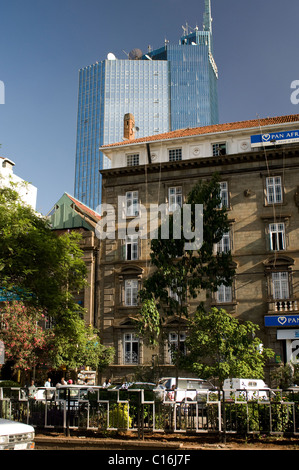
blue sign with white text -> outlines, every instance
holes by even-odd
[[[251,135],[251,147],[257,147],[273,145],[276,143],[279,144],[295,143],[299,142],[299,130],[294,130],[292,131],[276,132],[257,135]]]
[[[283,327],[298,326],[299,324],[299,315],[279,315],[281,316],[275,315],[264,316],[265,322],[265,326],[276,326]]]

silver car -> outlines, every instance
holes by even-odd
[[[0,450],[33,450],[35,446],[34,441],[35,435],[35,431],[33,427],[29,425],[5,419],[0,418]]]

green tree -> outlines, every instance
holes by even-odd
[[[200,305],[189,325],[190,327],[188,333],[187,346],[190,352],[185,358],[185,366],[202,378],[216,378],[222,391],[225,378],[264,378],[264,367],[266,360],[274,355],[274,351],[262,347],[261,340],[256,336],[259,326],[249,321],[242,323],[228,313],[223,309],[212,308],[208,313]],[[224,393],[222,394],[223,400],[222,406],[223,414],[223,441],[226,442],[226,410]]]
[[[16,186],[0,187],[0,283],[2,299],[17,300],[23,303],[35,319],[33,312],[42,311],[45,316],[53,321],[54,326],[47,342],[47,356],[45,362],[49,367],[58,367],[64,365],[70,368],[83,365],[104,366],[111,358],[112,351],[103,347],[100,343],[97,331],[85,325],[84,318],[84,310],[76,301],[75,295],[86,286],[86,268],[80,246],[81,235],[76,232],[68,232],[59,236],[52,230],[48,219],[35,212],[30,206],[24,204],[19,197]]]
[[[98,331],[91,326],[86,326],[83,319],[74,316],[72,321],[68,320],[59,322],[54,329],[54,335],[48,345],[48,354],[47,365],[55,369],[63,367],[70,369],[76,369],[82,366],[87,366],[97,370],[102,370],[110,364],[113,358],[114,350],[113,348],[103,346],[100,342]]]
[[[51,229],[48,219],[35,212],[31,207],[23,204],[15,188],[11,186],[0,188],[0,283],[3,294],[15,296],[21,300],[46,310],[49,315],[57,316],[66,308],[75,308],[74,294],[82,289],[86,284],[86,267],[82,257],[82,252],[79,245],[81,235],[73,232],[58,236]]]
[[[256,336],[259,326],[249,321],[242,323],[224,310],[222,309],[212,308],[208,313],[200,307],[190,321],[189,326],[187,342],[189,353],[185,358],[185,366],[202,378],[214,378],[218,380],[221,389],[222,389],[224,380],[228,378],[264,378],[264,367],[267,360],[275,354],[271,349],[263,348],[261,340]]]
[[[286,389],[291,386],[299,384],[299,364],[294,364],[290,362],[286,364],[281,364],[272,371],[271,375],[271,379],[273,382],[275,388],[279,388]]]
[[[41,328],[38,323],[43,316],[43,312],[35,309],[31,307],[27,307],[20,302],[5,302],[0,310],[1,320],[0,339],[4,342],[5,348],[5,359],[13,362],[13,366],[15,370],[26,370],[31,369],[36,366],[46,347],[47,341],[47,332]]]
[[[151,239],[151,262],[154,268],[153,274],[145,280],[143,288],[140,293],[141,303],[139,327],[140,334],[152,345],[156,345],[160,340],[163,333],[163,325],[169,316],[177,319],[177,332],[178,342],[183,328],[183,322],[189,315],[188,299],[196,298],[201,291],[210,292],[215,292],[220,284],[230,285],[234,274],[234,270],[230,253],[215,253],[215,246],[229,229],[226,207],[220,208],[221,203],[219,179],[216,174],[209,181],[197,183],[189,194],[186,202],[191,208],[191,229],[194,233],[196,220],[195,214],[199,204],[203,206],[203,234],[201,247],[185,250],[185,242],[182,212],[175,213],[170,219],[168,239],[163,238],[163,225],[159,227],[157,239]],[[180,237],[174,236],[174,219],[180,216]],[[178,343],[175,348],[176,363],[179,364],[180,348]],[[175,371],[178,375],[178,367]]]

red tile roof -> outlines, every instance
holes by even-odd
[[[169,132],[131,140],[127,140],[116,143],[104,145],[100,148],[107,149],[117,146],[151,142],[156,141],[172,139],[183,137],[194,136],[215,133],[234,130],[269,126],[277,124],[290,123],[299,121],[299,114],[283,116],[263,118],[236,122],[213,125],[201,127],[181,129]]]
[[[96,212],[92,209],[87,206],[72,196],[67,193],[66,193],[67,195],[81,211],[90,217],[94,218],[92,219],[100,220],[101,218],[100,214]]]

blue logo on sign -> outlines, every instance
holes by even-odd
[[[265,319],[265,326],[282,326],[286,327],[295,326],[299,325],[299,315],[290,315],[284,316],[268,315],[270,316],[265,316],[264,321]]]

